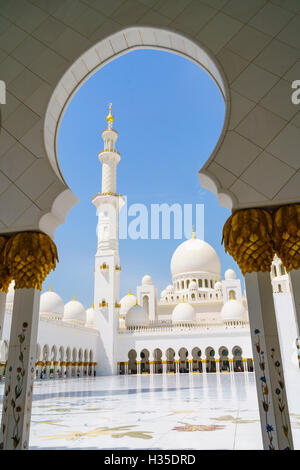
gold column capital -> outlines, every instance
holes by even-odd
[[[8,291],[9,286],[12,280],[12,276],[4,262],[4,254],[6,245],[9,239],[9,238],[4,236],[0,236],[0,292],[4,292],[7,293]]]
[[[56,267],[56,263],[58,259],[56,246],[49,236],[43,233],[37,232],[19,232],[9,238],[5,245],[4,254],[4,264],[7,268],[11,276],[15,281],[15,289],[29,288],[42,289],[42,284],[47,275]]]
[[[225,251],[229,253],[235,260],[238,264],[243,274],[253,272],[264,271],[270,271],[275,252],[273,238],[273,219],[271,213],[264,209],[260,208],[251,208],[237,211],[228,218],[223,228],[223,234],[222,243],[224,242]]]

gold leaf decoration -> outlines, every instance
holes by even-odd
[[[274,217],[274,238],[275,250],[288,272],[292,269],[300,269],[300,204],[292,204],[294,205],[282,206],[276,211]]]
[[[229,253],[235,260],[238,264],[243,274],[247,272],[270,271],[271,265],[275,252],[272,239],[273,225],[272,217],[270,213],[263,209],[244,209],[238,211],[231,215],[224,225],[222,243],[224,242],[225,251]]]
[[[6,244],[7,244],[8,238],[4,236],[0,236],[0,292],[6,292],[7,294],[9,286],[12,280],[12,276],[4,262],[4,252]]]
[[[58,259],[56,246],[49,236],[45,234],[37,232],[20,232],[10,238],[6,244],[4,252],[4,263],[15,281],[15,289],[28,288],[42,289],[42,284],[47,275],[56,267],[56,263]]]

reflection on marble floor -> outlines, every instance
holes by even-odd
[[[236,374],[178,375],[127,376],[88,378],[35,382],[30,444],[31,449],[68,448],[97,449],[256,449],[262,449],[254,374]],[[300,405],[299,412],[291,415],[295,448],[300,449]],[[2,383],[0,390],[2,395],[3,389]]]

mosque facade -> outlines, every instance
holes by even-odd
[[[108,127],[103,132],[104,149],[98,154],[102,168],[102,191],[95,196],[92,201],[96,208],[98,218],[97,233],[97,247],[94,272],[94,303],[88,310],[75,298],[65,304],[59,295],[51,289],[41,295],[38,340],[36,352],[36,379],[81,376],[126,374],[236,372],[253,371],[253,359],[246,296],[234,270],[228,268],[222,280],[220,260],[214,248],[203,240],[197,239],[193,230],[192,238],[183,242],[176,248],[170,263],[172,282],[159,295],[150,275],[146,274],[136,288],[136,295],[130,292],[120,300],[120,277],[121,269],[118,238],[119,212],[124,203],[123,197],[117,193],[117,166],[120,160],[120,154],[116,149],[117,133],[113,128],[113,117],[110,109],[107,118]],[[11,284],[6,301],[6,312],[0,351],[0,377],[4,374],[7,357],[14,289]],[[289,294],[290,288],[288,276],[279,258],[275,257],[272,266],[271,276],[274,294]]]

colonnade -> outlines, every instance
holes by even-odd
[[[184,347],[179,350],[176,355],[174,348],[170,347],[164,352],[159,347],[150,352],[145,347],[142,351],[136,352],[133,348],[129,351],[127,360],[118,362],[118,367],[120,375],[135,374],[198,373],[212,373],[217,372],[221,373],[236,372],[253,372],[254,368],[253,362],[253,358],[247,358],[243,357],[242,348],[239,346],[233,346],[230,356],[228,348],[223,346],[218,349],[218,357],[215,357],[215,350],[210,346],[206,347],[202,358],[202,352],[199,347],[194,347],[190,352]]]
[[[97,364],[97,362],[84,362],[48,361],[37,361],[35,365],[35,380],[50,379],[56,379],[78,377],[95,377],[95,367]]]

